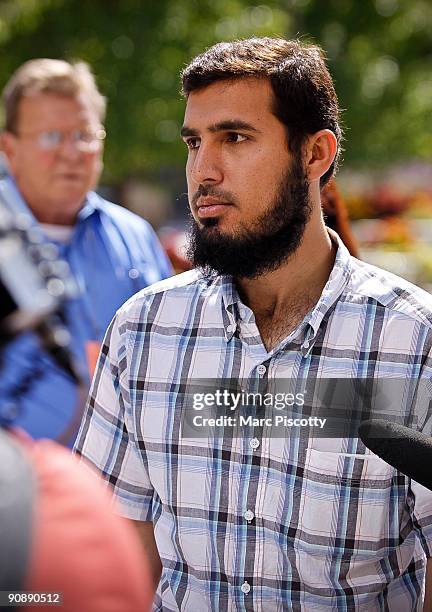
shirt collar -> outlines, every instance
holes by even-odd
[[[222,297],[225,309],[230,312],[234,312],[234,305],[240,302],[240,298],[234,283],[233,281],[233,277],[229,275],[219,277],[222,293]]]
[[[96,212],[100,212],[101,208],[101,198],[96,192],[92,191],[87,193],[86,199],[83,205],[78,214],[77,220],[78,222],[83,221],[89,217]]]
[[[339,298],[348,283],[352,269],[351,255],[336,232],[327,228],[331,241],[337,246],[336,256],[331,273],[319,299],[312,311],[310,311],[302,323],[305,327],[305,337],[302,346],[304,352],[310,352],[316,339],[320,327],[324,318]]]
[[[28,216],[32,220],[33,224],[37,224],[37,221],[21,194],[12,176],[9,175],[2,180],[2,183],[6,192],[5,202],[10,211],[14,214],[22,213]]]
[[[347,285],[352,270],[351,255],[336,232],[327,228],[331,240],[337,247],[336,255],[333,267],[327,282],[318,301],[313,310],[308,313],[300,325],[287,337],[286,342],[303,337],[302,346],[302,351],[305,355],[311,350],[316,339],[318,331],[325,316],[336,302]],[[224,317],[225,336],[227,343],[235,333],[238,322],[238,312],[241,301],[231,275],[217,277],[221,289],[225,316]]]
[[[225,338],[228,343],[235,333],[238,322],[237,310],[236,305],[241,301],[231,275],[225,275],[216,277],[222,293],[222,297],[223,311],[222,310]]]

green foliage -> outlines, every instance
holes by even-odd
[[[432,158],[430,121],[432,106],[432,5],[426,0],[265,0],[254,2],[243,0],[122,0],[94,0],[87,2],[76,0],[4,0],[0,4],[0,48],[1,52],[0,85],[3,86],[13,71],[26,60],[41,56],[86,60],[92,65],[101,90],[109,99],[107,123],[106,182],[118,182],[132,174],[152,173],[162,168],[184,165],[185,151],[178,137],[184,105],[179,93],[179,72],[190,58],[215,42],[254,35],[298,35],[321,44],[326,51],[344,112],[346,130],[345,163],[374,164],[402,159],[409,157]]]
[[[427,0],[329,0],[324,4],[316,0],[292,0],[299,31],[308,33],[326,50],[342,108],[346,109],[344,113],[344,122],[346,126],[346,162],[373,166],[414,157],[431,160],[432,156],[432,143],[430,121],[432,113],[432,4]]]

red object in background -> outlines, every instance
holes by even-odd
[[[358,246],[353,234],[351,227],[347,208],[333,178],[326,185],[322,191],[321,196],[321,201],[326,225],[337,232],[342,241],[353,256],[359,257],[359,253]]]
[[[176,274],[192,269],[192,265],[186,256],[186,232],[181,229],[169,228],[159,235],[159,238],[165,251],[169,258]]]
[[[30,591],[63,593],[61,612],[148,612],[154,595],[140,542],[132,526],[113,512],[111,496],[96,474],[82,464],[65,449],[50,441],[35,442],[21,442],[26,451],[36,479],[36,498],[33,512],[34,522],[28,575],[24,588]],[[26,606],[26,610],[35,612],[52,611],[53,605]]]
[[[370,197],[370,205],[377,217],[387,216],[388,215],[392,216],[402,214],[409,206],[409,198],[395,189],[390,185],[386,184],[380,184]]]
[[[92,379],[95,371],[100,350],[101,346],[101,342],[94,340],[88,340],[85,345],[87,361],[88,368],[90,380]]]

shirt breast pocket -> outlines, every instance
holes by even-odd
[[[323,593],[331,593],[335,587],[367,590],[372,599],[385,587],[387,580],[383,567],[391,566],[390,556],[395,564],[400,553],[400,535],[402,531],[404,495],[395,488],[402,485],[394,480],[395,470],[374,454],[349,454],[341,451],[341,440],[329,440],[326,444],[322,438],[299,452],[297,462],[287,466],[285,486],[267,480],[266,495],[259,496],[263,502],[262,509],[267,525],[273,524],[274,536],[268,535],[264,552],[264,566],[266,575],[276,574],[281,569],[307,592],[316,593],[316,589],[323,589]],[[412,560],[412,549],[407,554]],[[338,448],[337,453],[328,448]]]
[[[377,559],[390,547],[396,546],[399,535],[398,522],[397,499],[393,494],[393,483],[394,469],[374,454],[348,454],[318,450],[310,447],[306,451],[302,492],[299,513],[295,546],[304,551],[317,553],[322,549],[323,553],[328,555],[329,551],[344,558]]]

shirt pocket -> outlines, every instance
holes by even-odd
[[[352,454],[308,447],[299,452],[297,461],[280,466],[281,472],[278,477],[268,478],[264,490],[260,492],[258,510],[267,528],[263,553],[263,571],[270,576],[281,571],[306,589],[333,589],[335,585],[354,587],[376,584],[379,590],[386,580],[381,567],[382,560],[391,554],[397,556],[400,542],[400,525],[404,495],[397,495],[393,468],[373,454]],[[333,443],[323,447],[338,447],[340,440]]]
[[[394,519],[398,517],[393,487],[394,469],[374,454],[352,454],[319,450],[307,447],[305,460],[303,481],[297,528],[297,536],[294,542],[295,547],[307,553],[328,555],[329,551],[343,560],[360,559],[377,559],[397,543],[399,531]]]
[[[366,587],[372,599],[379,594],[389,581],[394,572],[398,575],[401,562],[401,524],[404,512],[405,496],[397,492],[394,480],[395,470],[376,455],[368,454],[361,455],[326,451],[308,448],[306,452],[302,490],[295,536],[293,540],[293,554],[295,559],[296,573],[300,582],[312,589],[327,589],[336,585],[343,589],[349,588],[361,594]]]

